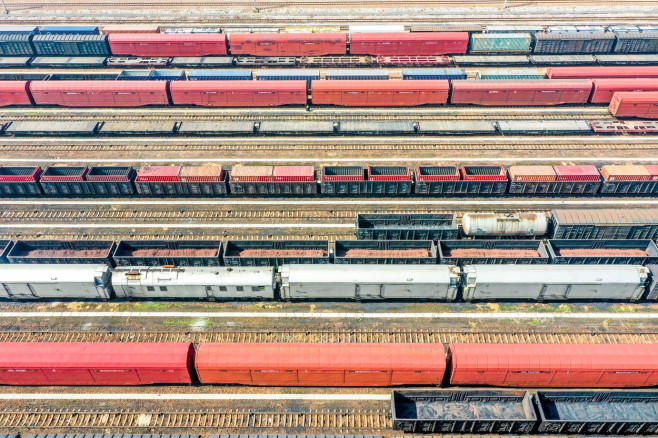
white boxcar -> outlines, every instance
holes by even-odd
[[[112,276],[112,284],[117,297],[132,298],[174,298],[187,299],[191,298],[222,299],[244,298],[255,299],[274,299],[275,276],[273,267],[184,267],[172,268],[135,266],[133,267],[117,267]]]
[[[290,264],[280,267],[281,283],[281,299],[361,299],[365,300],[388,299],[414,299],[455,300],[459,284],[459,267],[446,265],[309,265]]]
[[[85,264],[1,264],[0,269],[0,297],[14,299],[31,299],[48,298],[65,299],[72,298],[95,299],[111,299],[112,291],[110,283],[111,272],[107,265]]]
[[[634,265],[468,265],[463,267],[463,300],[598,300],[625,300],[635,301],[641,298],[644,293],[649,274],[648,268]]]

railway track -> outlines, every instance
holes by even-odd
[[[77,428],[92,429],[99,428],[117,430],[164,428],[187,429],[253,429],[292,428],[315,429],[360,430],[383,430],[393,428],[389,412],[385,410],[337,410],[330,412],[315,411],[303,412],[265,412],[230,410],[220,411],[201,409],[197,411],[164,411],[92,410],[40,408],[25,410],[7,408],[0,411],[0,427],[7,429],[26,428],[38,429]]]
[[[133,331],[119,332],[86,331],[78,332],[56,331],[0,331],[0,342],[181,342],[204,343],[212,342],[235,343],[441,343],[446,345],[450,343],[518,343],[545,344],[550,343],[573,344],[639,344],[658,343],[658,333],[608,332],[573,332],[567,333],[545,332],[490,332],[484,333],[457,331],[325,331],[318,330],[304,331],[272,331],[164,332],[137,332]]]
[[[0,233],[0,239],[9,240],[23,239],[28,240],[64,240],[73,241],[96,240],[109,240],[116,241],[128,239],[135,240],[248,240],[258,240],[262,239],[283,241],[304,239],[305,240],[327,240],[331,242],[338,240],[355,240],[356,238],[353,230],[349,230],[343,233],[322,232],[318,233],[310,233],[306,230],[301,230],[297,233],[287,233],[265,234],[252,230],[241,231],[233,229],[222,232],[215,229],[209,230],[191,231],[181,226],[181,228],[171,228],[164,231],[159,227],[155,227],[150,231],[142,229],[124,231],[107,229],[82,232],[63,232],[56,230],[50,230],[45,227],[37,232],[32,229],[18,230],[11,232]]]

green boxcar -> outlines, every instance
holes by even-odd
[[[471,35],[470,53],[527,53],[531,51],[532,36],[527,33],[510,33],[508,34],[475,34]]]
[[[478,72],[477,77],[482,80],[493,79],[507,79],[511,80],[534,79],[545,79],[546,75],[544,71],[539,69],[487,69],[486,71]]]

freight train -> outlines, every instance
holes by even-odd
[[[0,197],[30,197],[47,196],[70,197],[124,197],[139,196],[162,197],[172,196],[195,197],[232,196],[386,196],[395,195],[452,197],[469,196],[652,196],[658,195],[658,164],[638,165],[604,165],[599,169],[593,165],[517,165],[506,168],[501,165],[446,165],[442,166],[420,165],[412,171],[406,166],[324,166],[320,172],[313,166],[253,166],[235,165],[229,170],[217,165],[197,166],[144,166],[138,169],[128,166],[50,166],[44,170],[38,166],[0,166]]]
[[[110,55],[151,56],[198,56],[221,55],[281,56],[366,55],[397,56],[432,56],[450,54],[528,54],[555,54],[658,53],[658,34],[655,26],[631,26],[592,26],[586,29],[581,26],[560,26],[536,27],[534,31],[515,31],[513,27],[502,29],[488,28],[485,33],[416,31],[408,33],[402,25],[393,29],[375,26],[362,27],[351,26],[348,32],[335,31],[305,32],[253,32],[246,33],[239,30],[221,34],[221,29],[212,29],[208,32],[159,32],[157,28],[150,32],[123,32],[107,31],[101,36],[98,26],[48,26],[6,27],[0,30],[0,54],[14,56],[37,55]]]
[[[483,385],[503,387],[586,388],[618,388],[651,387],[658,385],[658,344],[522,344],[450,343],[447,352],[443,344],[381,343],[200,343],[196,347],[190,343],[92,343],[2,342],[0,346],[0,385],[86,385],[207,384],[269,386],[342,386],[373,387],[411,385],[447,385],[464,386]]]
[[[127,80],[123,81],[102,80],[22,81],[0,81],[0,106],[132,107],[149,106],[258,107],[297,105],[371,106],[378,107],[432,105],[534,106],[610,104],[615,93],[632,92],[658,92],[658,78],[606,78],[598,79],[479,80],[449,80],[431,79],[407,80],[279,80],[256,81],[228,80],[190,81]]]

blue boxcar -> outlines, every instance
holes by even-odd
[[[153,70],[149,79],[152,80],[164,80],[168,81],[177,80],[185,80],[185,70],[169,69],[165,69],[161,70]]]
[[[188,79],[191,80],[252,80],[252,70],[192,70],[188,72]]]
[[[389,80],[389,74],[388,70],[376,69],[328,69],[325,74],[326,80]]]
[[[98,26],[84,25],[71,25],[49,25],[42,27],[40,33],[43,34],[89,34],[87,35],[95,34],[99,34],[99,30]]]
[[[320,70],[294,69],[272,69],[270,70],[256,71],[256,80],[305,80],[309,83],[313,80],[320,80]]]
[[[458,80],[467,79],[467,74],[466,70],[462,69],[448,68],[450,69],[439,69],[423,68],[421,69],[403,69],[402,74],[402,78],[406,80],[425,80],[429,79]]]

